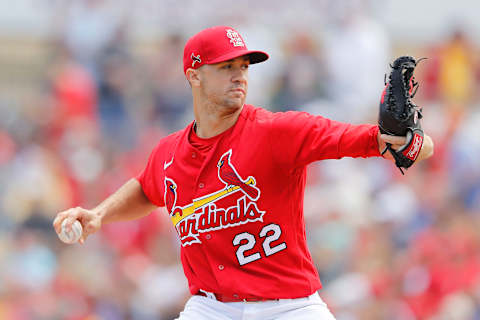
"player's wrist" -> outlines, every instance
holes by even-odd
[[[101,223],[102,224],[103,224],[105,219],[106,219],[107,215],[107,211],[105,209],[97,207],[91,210],[90,210],[94,218],[99,219]]]
[[[429,158],[433,155],[434,151],[434,146],[433,141],[430,136],[429,136],[425,134],[424,137],[424,141],[417,159],[417,161],[423,160]]]

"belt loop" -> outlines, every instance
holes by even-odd
[[[198,290],[205,294],[207,298],[209,298],[213,300],[217,300],[217,299],[214,293],[209,292],[201,289]]]

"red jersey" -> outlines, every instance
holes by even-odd
[[[353,125],[334,121],[302,112],[273,113],[250,105],[244,105],[236,124],[221,134],[208,139],[200,139],[193,130],[193,122],[184,129],[162,139],[150,155],[147,166],[137,178],[150,201],[158,206],[166,206],[181,243],[181,259],[191,293],[196,294],[200,289],[235,298],[259,297],[273,299],[306,297],[321,288],[321,283],[307,246],[303,210],[303,202],[306,177],[306,165],[317,160],[350,157],[362,157],[379,156],[377,137],[378,127],[374,125]]]

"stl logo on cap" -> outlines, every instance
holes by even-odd
[[[196,56],[195,56],[193,52],[192,52],[191,56],[192,62],[192,68],[194,67],[195,63],[199,62],[198,63],[200,64],[202,62],[200,58],[200,54]]]
[[[242,39],[239,34],[235,31],[231,29],[227,29],[226,32],[227,37],[229,38],[234,47],[245,47],[245,45]]]

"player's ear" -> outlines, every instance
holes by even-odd
[[[186,71],[186,77],[192,87],[198,87],[200,84],[200,77],[199,72],[197,69],[189,68]]]

